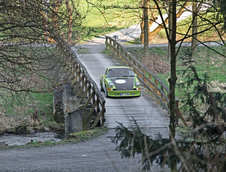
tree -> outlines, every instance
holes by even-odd
[[[193,66],[191,68],[197,82],[188,81],[188,83],[198,83],[197,88],[195,85],[194,94],[197,96],[191,100],[191,97],[186,100],[189,106],[190,117],[195,116],[192,120],[194,125],[195,121],[200,121],[196,126],[190,126],[192,130],[190,134],[193,136],[193,142],[187,141],[182,143],[180,140],[176,140],[175,136],[176,118],[176,112],[175,95],[177,76],[176,70],[178,53],[181,49],[183,41],[189,40],[195,35],[198,43],[219,54],[225,57],[225,54],[217,51],[204,43],[204,37],[211,32],[211,36],[215,35],[220,40],[219,45],[224,45],[224,41],[222,31],[221,32],[223,22],[222,17],[219,17],[219,9],[212,3],[202,1],[198,4],[203,6],[204,4],[208,8],[198,14],[194,9],[195,14],[192,20],[188,20],[186,29],[180,32],[177,28],[179,24],[177,21],[177,7],[189,1],[184,1],[170,0],[169,3],[168,10],[170,14],[167,23],[163,16],[163,10],[159,4],[159,1],[153,0],[161,18],[163,27],[165,31],[169,44],[170,72],[170,77],[169,81],[170,89],[169,95],[170,97],[169,103],[170,111],[170,126],[169,124],[170,131],[169,140],[165,142],[164,139],[158,138],[151,141],[143,141],[148,140],[146,135],[139,138],[136,132],[140,130],[137,127],[135,132],[131,132],[121,125],[116,130],[116,135],[113,139],[113,142],[119,143],[118,150],[122,152],[122,156],[128,157],[132,156],[136,153],[140,153],[145,159],[144,166],[150,166],[150,162],[157,161],[161,166],[164,158],[169,160],[168,164],[172,171],[176,171],[177,165],[182,165],[182,171],[194,171],[198,169],[202,170],[213,169],[223,170],[224,166],[225,158],[221,151],[225,141],[221,139],[225,124],[224,122],[225,110],[221,100],[225,100],[223,95],[209,93],[205,86],[206,78],[202,83]],[[204,113],[200,113],[197,109],[198,104],[194,105],[193,102],[205,102],[205,104],[208,108]],[[222,116],[219,123],[203,119],[204,114],[210,115],[212,120],[217,116]],[[199,28],[197,31],[192,33],[192,26],[196,25],[194,21],[196,17],[200,20],[198,22]],[[188,152],[192,152],[196,156],[194,157]],[[154,151],[151,146],[156,146]],[[211,131],[209,136],[207,131]],[[133,146],[137,142],[137,147]],[[221,162],[217,164],[213,164],[216,162]],[[175,47],[178,42],[179,46]],[[221,103],[221,107],[217,106]],[[169,27],[167,24],[169,20]],[[164,150],[165,154],[161,152]],[[155,140],[158,140],[156,144]]]
[[[217,4],[215,5],[220,8],[220,12],[222,15],[224,23],[224,30],[226,30],[226,4],[224,0],[216,0],[213,2]]]
[[[157,22],[158,16],[158,12],[156,4],[152,2],[149,6],[149,14],[150,18],[149,23],[149,30],[148,28],[149,34],[149,43],[150,43],[154,36],[157,34],[164,28],[163,23],[159,23]],[[188,7],[188,3],[186,0],[185,3],[180,6],[179,10],[178,10],[176,15],[178,19],[181,15],[182,15],[185,10],[186,12],[187,5]],[[140,38],[142,45],[144,42],[144,36],[143,32],[144,28],[144,25],[143,20],[140,26],[141,28],[141,33]],[[159,7],[163,9],[167,12],[167,6],[165,1],[162,2],[158,1]],[[154,30],[150,31],[150,27],[155,23],[158,25]],[[167,25],[169,21],[169,17],[168,15],[165,19],[164,17],[164,23]],[[169,14],[171,14],[170,11]]]
[[[41,93],[52,92],[53,87],[57,82],[56,77],[59,70],[62,66],[66,65],[62,52],[55,46],[48,45],[49,42],[54,43],[58,43],[58,38],[68,33],[68,41],[71,41],[72,37],[72,27],[75,26],[79,29],[81,22],[79,13],[75,6],[70,7],[74,10],[69,11],[69,3],[66,9],[66,1],[31,0],[27,1],[21,0],[2,0],[0,3],[0,74],[0,94],[1,98],[0,100],[1,104],[7,101],[6,106],[15,101],[12,99],[18,99],[19,104],[23,103],[27,106],[27,97],[32,97],[32,93]],[[2,113],[4,113],[7,108],[1,109]],[[10,112],[13,113],[20,113],[18,111]],[[11,108],[12,109],[17,107],[12,105]],[[75,29],[75,34],[75,37],[77,33]]]

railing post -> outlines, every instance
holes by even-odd
[[[105,102],[103,102],[102,105],[102,126],[104,126],[105,118],[105,110],[106,112],[105,107]]]
[[[158,85],[158,82],[156,78],[155,80],[155,85],[159,86]],[[156,92],[159,96],[159,93],[157,89],[156,88]]]
[[[99,96],[97,94],[97,115],[100,111],[99,102],[100,104],[99,100]]]

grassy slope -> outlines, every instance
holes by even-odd
[[[197,54],[195,58],[196,63],[195,66],[197,70],[201,77],[204,73],[208,73],[209,77],[209,81],[216,81],[220,83],[226,83],[226,79],[225,75],[226,71],[225,65],[226,63],[225,58],[208,49],[204,47],[198,47],[197,50]],[[159,59],[164,61],[168,61],[167,56],[167,48],[165,47],[152,47],[154,48],[149,48],[149,55],[152,57],[159,58]],[[184,57],[184,51],[187,48],[183,47],[182,48],[178,56],[177,66],[178,76],[178,81],[179,83],[181,79],[183,79],[181,75],[180,76],[179,72],[187,67],[182,65],[181,57]],[[139,57],[140,60],[143,56],[143,49],[141,48],[128,48],[127,50],[132,53],[135,57]],[[169,72],[164,74],[160,73],[157,74],[162,81],[168,86],[168,79],[170,75]],[[226,48],[224,47],[212,47],[216,50],[222,53],[222,54],[226,54]],[[180,90],[177,87],[177,96],[181,96],[183,90],[178,91]]]

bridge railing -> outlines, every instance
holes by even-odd
[[[90,108],[89,112],[87,116],[87,120],[92,122],[91,128],[97,127],[96,126],[98,122],[100,122],[102,127],[104,125],[105,101],[105,100],[100,91],[94,80],[91,77],[84,66],[80,61],[77,54],[75,52],[63,39],[61,39],[58,46],[60,46],[68,57],[69,63],[68,61],[68,66],[65,68],[69,68],[70,73],[69,79],[74,92],[76,92],[76,96],[80,98],[78,103],[77,101],[77,103],[81,105],[78,109],[84,109],[88,107]],[[96,112],[96,116],[94,121],[92,121],[92,119],[94,112]]]
[[[111,50],[109,51],[118,57],[129,66],[132,68],[137,75],[139,79],[142,83],[150,92],[154,94],[154,95],[164,108],[168,111],[169,111],[168,105],[169,103],[169,91],[168,89],[160,79],[151,72],[147,70],[145,66],[133,56],[129,53],[126,50],[123,46],[122,46],[115,40],[110,37],[106,36],[106,40],[105,45],[106,43],[106,49]]]

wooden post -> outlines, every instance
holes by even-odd
[[[104,116],[105,112],[105,102],[103,102],[102,105],[102,126],[104,126],[105,118],[105,114]]]

